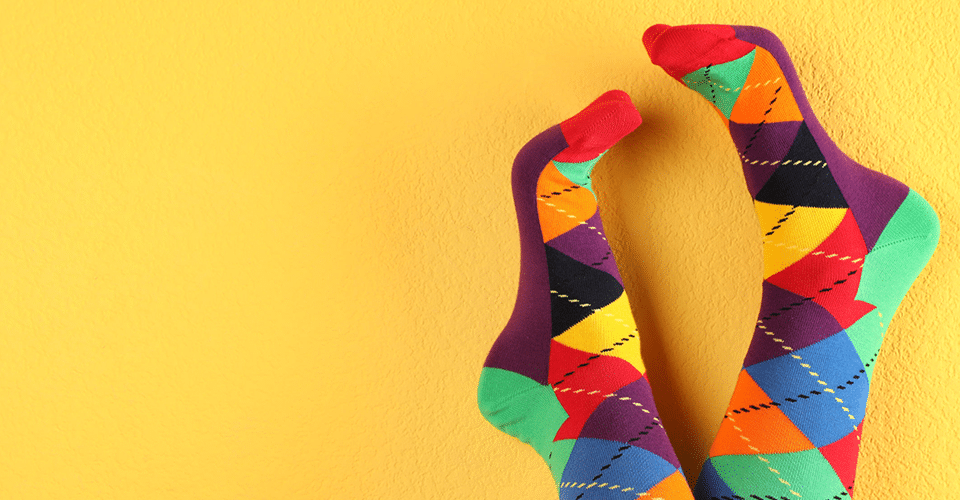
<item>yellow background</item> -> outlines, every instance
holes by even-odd
[[[959,8],[955,2],[878,2],[867,7],[750,1],[370,2],[64,2],[2,0],[0,46],[0,499],[556,499],[548,470],[532,450],[490,427],[475,408],[475,389],[481,363],[512,308],[520,256],[508,176],[514,154],[535,133],[571,115],[610,87],[628,91],[646,120],[599,164],[597,182],[603,215],[642,331],[643,349],[663,418],[688,475],[694,479],[726,406],[758,310],[761,267],[758,227],[732,145],[710,106],[650,64],[640,42],[650,23],[722,22],[765,26],[777,32],[791,51],[814,108],[833,137],[853,158],[910,184],[937,208],[944,228],[940,248],[905,301],[890,330],[873,385],[859,469],[857,498],[958,499],[958,331],[958,107]]]

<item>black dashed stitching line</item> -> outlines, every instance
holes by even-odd
[[[604,256],[597,262],[591,264],[591,266],[595,266],[594,267],[602,265],[603,263],[611,257],[613,251],[609,250],[608,250]]]
[[[572,192],[573,190],[581,188],[581,186],[575,184],[563,189],[562,192],[552,192],[549,194],[541,194],[537,196],[545,199],[553,198],[552,197],[561,195],[566,192]]]
[[[605,470],[612,466],[614,461],[622,457],[624,451],[632,447],[630,445],[618,447],[618,454],[613,456],[606,465],[600,468],[600,473],[594,477],[591,481],[596,481],[603,476]],[[650,431],[657,426],[648,424],[644,428],[644,430],[639,432],[637,437],[628,440],[628,443],[639,440],[643,436],[648,435]],[[658,417],[653,417],[651,424],[656,424],[658,420]],[[585,494],[585,492],[577,496],[576,500],[581,499]]]
[[[553,387],[559,387],[569,377],[577,372],[580,368],[588,366],[592,361],[602,356],[599,355],[595,355],[588,358],[587,362],[580,365],[575,369],[563,375],[563,377],[558,381],[552,384]],[[626,342],[637,337],[633,332],[626,337],[621,338],[619,342],[612,344],[615,346],[622,346]],[[601,350],[601,352],[606,352],[613,349],[608,347],[607,349]]]
[[[775,90],[773,99],[770,101],[768,110],[764,114],[764,119],[758,125],[752,137],[751,137],[740,156],[743,157],[752,145],[766,122],[766,116],[773,110],[773,105],[778,99],[778,93],[783,89],[782,85]],[[795,213],[797,208],[804,205],[800,204],[793,206],[790,211],[785,214],[769,232],[764,235],[764,237],[770,236],[786,222],[791,215]],[[813,190],[819,183],[822,172],[818,172],[817,176],[810,188],[805,194],[801,196],[800,200],[806,200]],[[824,161],[824,165],[820,170],[826,170],[826,164]]]
[[[710,87],[711,95],[711,101],[714,106],[718,108],[716,101],[716,94],[714,85],[710,78],[709,73],[712,65],[706,65],[704,72],[704,77],[706,81]]]
[[[770,107],[764,114],[764,117],[758,125],[753,135],[749,140],[747,145],[744,148],[742,155],[745,155],[746,153],[753,144],[766,122],[766,115],[772,111],[772,105],[776,102],[778,93],[782,90],[783,86],[782,85],[776,89],[774,93],[774,99],[769,103]]]
[[[812,297],[805,297],[799,302],[782,307],[776,312],[771,313],[766,316],[759,319],[758,324],[778,316],[785,312],[789,311],[802,304],[816,299],[821,294],[833,290],[836,285],[842,284],[848,281],[849,277],[857,273],[860,269],[859,268],[848,273],[846,278],[834,282],[833,286],[819,290],[817,295]]]
[[[752,405],[745,407],[729,411],[735,414],[743,414],[760,409]],[[858,374],[851,377],[851,380],[846,381],[846,386],[838,385],[837,388],[842,390],[856,383],[854,382],[862,377]],[[758,406],[770,409],[769,405],[777,407],[783,405],[774,401],[770,401],[762,404],[758,404]],[[878,350],[866,365],[867,367],[876,360],[879,352]],[[800,402],[796,399],[788,397],[783,400],[787,402],[794,403]],[[821,393],[812,389],[809,394],[821,395]],[[799,398],[808,399],[808,396],[798,395]],[[861,369],[859,373],[865,373],[865,370]],[[729,418],[729,416],[725,414],[724,419]]]

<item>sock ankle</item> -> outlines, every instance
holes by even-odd
[[[813,114],[786,50],[774,34],[761,28],[734,26],[656,26],[645,32],[644,42],[652,61],[687,86],[703,95],[715,108],[727,126],[740,157],[748,187],[760,220],[764,254],[763,296],[757,326],[726,415],[698,480],[695,495],[699,500],[729,498],[839,498],[852,493],[861,431],[870,381],[886,328],[905,294],[933,253],[939,237],[938,217],[926,201],[903,183],[855,163],[832,142]]]
[[[632,498],[645,492],[669,500],[692,499],[676,457],[659,420],[640,355],[639,338],[619,274],[601,222],[591,180],[591,170],[606,150],[640,124],[640,117],[626,93],[611,90],[575,116],[541,133],[522,148],[513,166],[513,188],[521,237],[520,284],[514,312],[487,358],[479,381],[478,402],[483,416],[502,431],[530,444],[549,465],[561,499],[604,498],[604,491]]]

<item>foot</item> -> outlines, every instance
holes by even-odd
[[[591,180],[591,171],[605,151],[640,124],[640,117],[626,93],[611,90],[575,116],[533,138],[519,153],[513,168],[513,186],[521,237],[520,285],[514,313],[491,350],[481,374],[477,399],[483,416],[497,428],[533,446],[550,467],[561,499],[633,499],[646,493],[669,500],[692,499],[676,457],[659,420],[640,355],[638,334],[623,286],[601,222]]]
[[[669,26],[655,25],[642,38],[652,61],[680,82],[704,96],[724,120],[739,155],[760,222],[764,254],[763,298],[755,333],[729,407],[694,492],[697,499],[746,498],[839,498],[852,494],[861,429],[870,381],[886,328],[905,294],[933,253],[939,237],[939,222],[929,203],[903,183],[852,161],[831,141],[811,110],[783,44],[769,31],[754,27],[714,25]]]

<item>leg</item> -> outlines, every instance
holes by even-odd
[[[756,329],[727,412],[695,490],[697,499],[746,498],[829,499],[851,495],[870,379],[886,328],[905,294],[931,256],[939,238],[938,218],[924,198],[897,180],[861,166],[842,153],[819,124],[806,99],[786,50],[774,34],[760,28],[716,25],[670,26],[656,25],[647,30],[643,40],[653,62],[682,83],[705,97],[725,122],[738,152],[761,225],[764,256],[763,298]]]
[[[670,500],[692,499],[674,453],[659,420],[640,355],[639,341],[627,298],[599,216],[590,174],[604,152],[640,124],[640,117],[625,93],[611,90],[577,115],[531,140],[518,154],[513,170],[513,186],[521,237],[520,285],[514,313],[491,350],[481,374],[478,399],[484,417],[501,430],[533,446],[550,467],[562,499],[634,499],[647,494]]]

